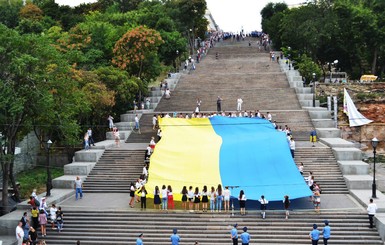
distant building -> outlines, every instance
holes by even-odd
[[[207,28],[209,32],[212,32],[219,31],[219,27],[216,23],[210,11],[207,9],[205,14],[205,18],[207,19],[209,23],[208,22],[208,26]]]

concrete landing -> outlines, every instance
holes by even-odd
[[[366,209],[372,194],[372,190],[371,189],[363,190],[351,189],[353,190],[350,190],[352,196]],[[377,189],[376,195],[378,197],[374,199],[374,204],[375,202],[378,208],[377,212],[380,213],[380,212],[385,214],[385,195],[379,191]]]
[[[320,141],[326,145],[332,148],[338,147],[339,148],[346,148],[352,147],[356,146],[352,143],[346,140],[339,138],[320,138]]]
[[[339,148],[335,147],[337,148],[332,148],[333,153],[337,161],[346,160],[362,160],[362,151],[356,148]]]
[[[6,215],[0,217],[0,234],[3,235],[10,235],[14,236],[15,234],[15,229],[18,222],[21,218],[24,212],[29,210],[30,206],[27,202],[28,201],[25,201],[19,204],[18,203],[18,208],[17,210]],[[75,191],[72,189],[52,189],[51,192],[51,196],[47,197],[47,205],[48,207],[53,203],[57,204],[63,201],[68,199],[70,196],[74,195]],[[41,199],[45,194],[45,193],[39,195],[39,199]],[[2,235],[0,239],[4,239]],[[11,244],[13,243],[9,243],[7,244]]]
[[[339,164],[341,171],[343,175],[365,175],[369,174],[369,166],[366,162],[360,161],[337,161],[338,165]]]
[[[10,235],[8,236],[2,236],[0,239],[1,239],[0,241],[0,245],[12,245],[17,244],[16,241],[15,236],[11,235],[13,236]]]
[[[316,128],[317,134],[319,138],[337,138],[341,136],[341,132],[340,129],[334,128]]]

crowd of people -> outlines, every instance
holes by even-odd
[[[36,194],[35,188],[32,193],[28,202],[31,206],[29,215],[28,212],[24,212],[16,228],[16,237],[18,245],[34,245],[38,244],[45,245],[45,241],[44,239],[47,235],[47,226],[50,226],[52,230],[56,230],[60,233],[63,229],[63,220],[64,214],[61,207],[57,207],[54,203],[48,208],[45,197],[42,197],[39,201],[39,198]],[[39,240],[38,231],[40,229],[40,238]]]

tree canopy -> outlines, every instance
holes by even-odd
[[[267,4],[261,12],[262,18],[262,27],[265,32],[269,33],[275,48],[280,49],[289,47],[299,55],[292,58],[300,60],[301,55],[305,54],[321,67],[336,60],[339,60],[337,70],[347,71],[354,80],[365,74],[374,74],[383,77],[385,69],[384,55],[385,49],[384,29],[385,21],[384,13],[385,11],[385,5],[384,1],[378,0],[364,1],[366,0],[321,0],[319,1],[312,1],[307,4],[297,8],[286,9],[284,3],[279,3],[275,4],[271,3]]]
[[[60,6],[53,0],[39,0],[29,1],[24,5],[22,0],[0,1],[0,129],[2,146],[0,156],[0,162],[3,168],[3,189],[7,189],[9,178],[15,184],[13,172],[13,157],[17,143],[31,130],[35,131],[43,141],[49,138],[56,144],[69,149],[80,144],[83,132],[89,127],[94,127],[94,137],[104,138],[107,114],[117,115],[126,111],[138,94],[146,95],[148,84],[156,79],[162,71],[169,71],[177,56],[176,49],[180,55],[188,52],[187,41],[191,37],[189,29],[193,29],[194,35],[203,39],[208,24],[204,18],[206,4],[204,0],[157,0],[153,1],[143,0],[102,0],[89,4],[82,4],[76,7]],[[3,202],[6,198],[3,191]]]

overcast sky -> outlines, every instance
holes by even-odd
[[[305,0],[207,0],[207,5],[212,14],[214,19],[221,29],[225,31],[239,32],[241,30],[242,26],[247,33],[254,30],[261,30],[261,25],[260,27],[261,19],[260,12],[267,3],[272,2],[276,3],[279,2],[285,2],[289,5],[305,2]],[[59,4],[63,4],[72,6],[76,6],[82,3],[87,2],[96,2],[96,0],[55,0]]]
[[[225,31],[239,32],[241,30],[242,26],[246,32],[256,30],[261,31],[261,18],[260,11],[270,2],[276,3],[279,2],[285,2],[289,5],[302,3],[306,0],[206,0],[208,8],[211,12],[214,19],[221,29]]]

